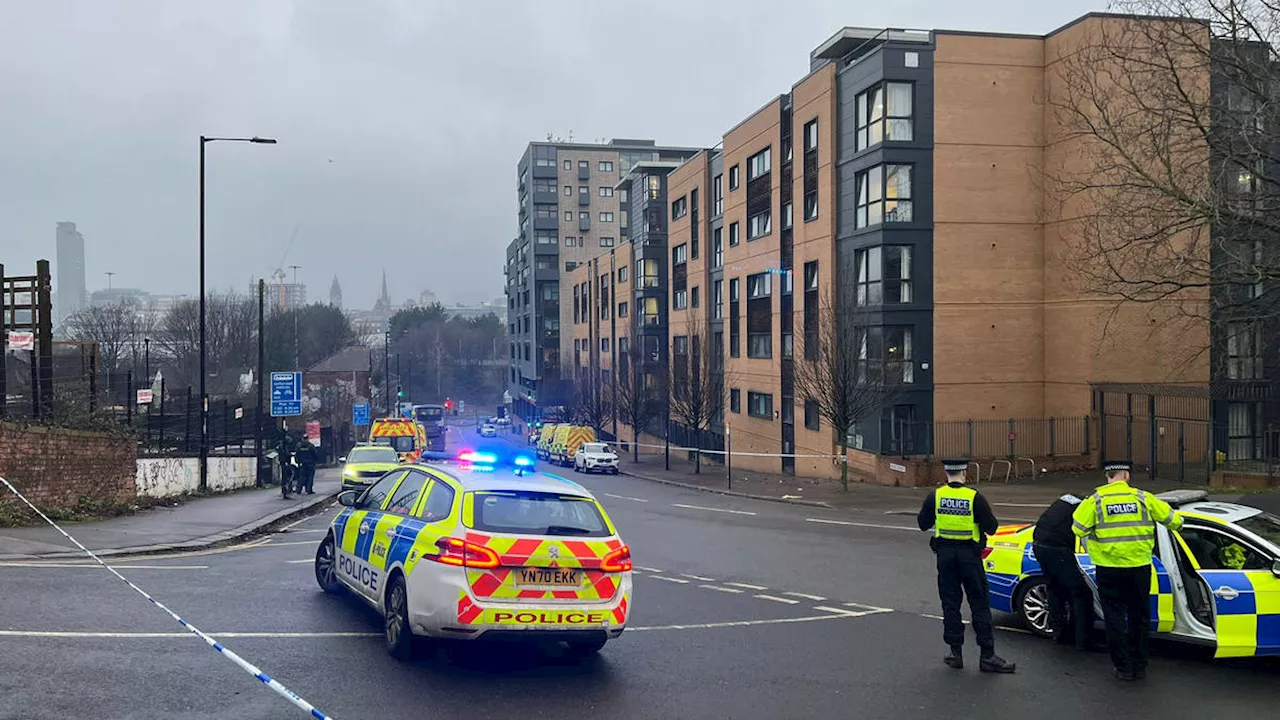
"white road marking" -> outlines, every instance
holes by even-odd
[[[687,580],[667,576],[653,575],[652,579],[669,582],[681,584],[687,584],[690,582]]]
[[[879,613],[866,612],[861,614],[845,613],[802,617],[710,623],[682,625],[651,626],[641,627],[627,627],[625,631],[652,631],[709,629],[756,626],[779,624],[800,623],[855,618]]]
[[[820,602],[826,600],[826,597],[797,592],[782,592],[783,595]]]
[[[739,594],[743,592],[742,590],[738,589],[706,584],[700,584],[698,587],[721,592]]]
[[[652,573],[660,573],[664,571],[654,568],[636,565],[633,568],[637,569]]]
[[[276,534],[291,534],[289,535],[307,533],[320,533],[327,532],[329,528],[312,529],[287,530]]]
[[[853,602],[847,602],[842,604],[847,607],[851,607],[862,608],[869,611],[878,612],[891,612],[892,608],[886,608]]]
[[[750,516],[754,516],[758,513],[752,512],[735,510],[692,505],[682,504],[672,504],[672,507],[697,510],[744,515]]]
[[[602,493],[604,496],[617,499],[632,501],[637,502],[646,503],[650,500],[638,498],[607,493]]]
[[[681,573],[682,576],[688,578],[705,582],[713,582],[716,580],[713,578],[700,576],[692,574],[686,573]]]
[[[798,604],[800,601],[791,599],[778,597],[764,594],[756,594],[754,597],[762,599],[787,604]]]
[[[195,638],[190,632],[92,632],[0,630],[0,637],[69,638],[155,639],[160,638]],[[273,639],[296,638],[380,637],[383,633],[355,632],[211,632],[205,634],[215,638],[268,638]]]
[[[991,503],[996,506],[1007,507],[1030,508],[1038,508],[1042,509],[1046,507],[1046,505],[1042,503],[1009,503]]]
[[[305,559],[285,561],[289,564],[294,564],[313,563],[315,559],[311,558],[305,558]]]
[[[47,562],[43,563],[37,562],[26,563],[18,562],[0,562],[0,567],[27,568],[43,568],[47,569],[60,568],[76,568],[105,569],[95,563],[61,563]],[[112,565],[117,569],[148,570],[202,570],[210,568],[205,565],[176,565],[172,566],[152,565]]]
[[[919,533],[918,528],[904,526],[854,522],[816,518],[806,518],[807,522],[848,526],[910,531]]]
[[[323,518],[324,514],[327,513],[327,509],[320,514],[309,516],[298,520],[283,527],[282,530],[288,530],[304,523],[314,520]]]
[[[822,611],[850,617],[860,617],[873,614],[878,614],[892,612],[892,610],[880,608],[869,610],[858,611],[824,606],[814,606],[814,609]]]
[[[269,541],[264,544],[270,547],[278,547],[304,545],[316,545],[318,541],[312,540],[308,540],[304,541],[280,542]]]
[[[768,589],[767,587],[750,584],[733,582],[725,582],[722,584],[729,586],[759,591]]]

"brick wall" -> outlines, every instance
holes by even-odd
[[[94,432],[0,423],[0,474],[16,487],[32,502],[42,508],[73,508],[83,501],[101,504],[113,504],[132,501],[135,495],[136,444],[126,437]],[[16,499],[5,488],[0,493],[0,505],[19,503]]]

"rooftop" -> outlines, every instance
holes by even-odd
[[[371,370],[369,348],[356,346],[341,350],[313,366],[308,368],[308,372],[325,372],[336,373],[359,372],[367,372]]]

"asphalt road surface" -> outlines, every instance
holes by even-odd
[[[1280,665],[1269,662],[1214,663],[1199,652],[1160,643],[1145,684],[1121,685],[1111,677],[1106,655],[1077,653],[1009,628],[998,632],[999,653],[1020,666],[1016,676],[978,674],[972,638],[968,650],[974,661],[962,672],[944,667],[931,553],[909,518],[849,514],[693,492],[625,477],[584,477],[562,471],[598,493],[631,546],[637,563],[634,612],[628,632],[591,661],[569,660],[553,650],[504,648],[479,657],[455,658],[427,646],[410,665],[395,662],[382,648],[380,618],[356,600],[321,594],[311,572],[314,549],[335,509],[266,539],[209,553],[118,561],[121,573],[335,718],[769,718],[1106,717],[1124,709],[1148,717],[1275,718]],[[7,564],[0,565],[0,718],[285,718],[306,716],[179,626],[106,571],[85,565]]]

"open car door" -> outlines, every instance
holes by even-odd
[[[1152,562],[1153,568],[1150,591],[1150,627],[1152,632],[1168,633],[1173,631],[1175,622],[1174,593],[1173,583],[1167,570],[1168,564],[1164,558],[1172,553],[1166,552],[1171,546],[1171,540],[1167,530],[1162,526],[1157,526],[1157,540],[1153,553]],[[1097,589],[1096,569],[1087,551],[1087,542],[1078,540],[1076,557],[1078,565],[1084,574],[1094,597],[1095,612],[1100,619],[1102,612]]]

